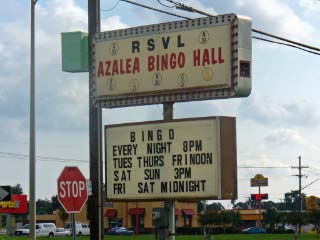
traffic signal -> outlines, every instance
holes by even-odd
[[[256,200],[257,201],[264,200],[268,199],[268,194],[264,194],[266,193],[262,194],[251,194],[251,200]]]

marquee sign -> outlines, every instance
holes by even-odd
[[[106,32],[98,33],[94,36],[93,43],[92,69],[93,79],[90,87],[97,105],[110,108],[136,105],[157,104],[167,102],[177,102],[220,98],[245,97],[251,93],[251,20],[246,17],[241,17],[234,14],[218,16],[158,24]]]
[[[106,152],[106,192],[108,201],[177,199],[234,199],[237,195],[236,157],[235,118],[229,117],[207,117],[209,118],[186,119],[167,121],[144,122],[131,124],[111,125],[105,126]]]

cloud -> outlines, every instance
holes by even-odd
[[[309,12],[307,13],[319,14],[320,12],[320,4],[318,0],[299,0],[299,5],[305,9],[305,10]]]
[[[316,29],[306,21],[296,14],[293,8],[288,5],[283,1],[271,0],[266,1],[244,0],[240,0],[235,2],[241,12],[245,12],[247,15],[252,17],[253,21],[253,26],[262,30],[266,31],[283,36],[291,38],[303,40],[308,39],[311,41],[316,36]]]
[[[274,98],[267,96],[260,96],[254,95],[249,98],[244,99],[241,103],[239,107],[239,114],[243,117],[261,124],[280,125],[284,126],[291,125],[296,126],[313,127],[318,126],[320,122],[320,114],[318,110],[319,106],[315,106],[317,101],[312,100],[305,100],[305,99],[293,101],[288,103],[284,103],[279,101]]]
[[[0,121],[1,128],[0,129],[0,141],[4,141],[8,142],[12,141],[15,142],[19,142],[26,141],[27,137],[27,136],[22,123],[20,119],[14,118],[1,118]]]
[[[61,32],[76,31],[87,31],[87,10],[78,6],[74,0],[54,0],[49,3],[38,1],[36,5],[35,14],[35,29],[36,77],[35,75],[36,84],[35,88],[36,94],[36,122],[38,130],[61,131],[86,131],[88,128],[88,106],[89,102],[88,91],[88,73],[80,74],[63,73],[61,69],[61,49],[60,36]],[[25,7],[22,2],[16,0],[6,14],[8,21],[0,23],[1,30],[0,37],[0,69],[1,73],[0,80],[1,87],[0,96],[0,110],[1,112],[0,121],[7,123],[0,126],[0,131],[7,136],[11,132],[6,129],[11,129],[28,128],[29,95],[30,69],[30,37],[29,16],[24,15],[19,18],[15,17],[15,8],[22,9]],[[128,27],[121,20],[119,16],[101,19],[102,27],[109,30],[111,29]],[[12,138],[16,139],[16,133],[12,130]],[[9,119],[13,119],[13,124],[9,125]]]
[[[302,145],[300,144],[305,145],[307,142],[307,140],[302,137],[296,130],[284,128],[280,128],[282,129],[277,129],[272,131],[269,135],[265,137],[265,140],[269,143],[273,144],[274,145],[283,146]]]
[[[112,16],[106,19],[102,19],[101,24],[101,31],[109,31],[119,29],[129,28],[129,25],[126,24],[122,22],[119,16]]]

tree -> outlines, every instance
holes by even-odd
[[[229,211],[221,211],[220,214],[220,219],[221,223],[223,226],[224,234],[225,232],[226,225],[231,224],[234,231],[239,225],[241,220],[240,214],[239,212]]]
[[[284,198],[285,206],[286,210],[291,211],[295,211],[299,210],[299,191],[297,190],[295,190],[288,193],[285,193],[285,200]],[[306,196],[303,192],[301,195],[302,199],[302,209],[305,209],[306,203],[305,205],[305,200]]]
[[[54,211],[62,207],[59,201],[58,200],[57,195],[55,195],[51,197],[52,207],[53,211]]]
[[[12,194],[23,194],[23,190],[21,186],[21,184],[17,184],[13,186],[12,185],[11,190]]]
[[[263,217],[263,222],[268,225],[272,232],[274,229],[276,224],[281,222],[281,213],[280,213],[274,208],[269,208],[271,209],[267,209],[266,212],[264,212],[262,213]]]
[[[261,207],[262,209],[266,209],[266,210],[274,208],[278,209],[278,204],[272,201],[262,201],[261,203]]]
[[[42,199],[38,199],[36,202],[36,213],[39,215],[48,214],[52,214],[53,212],[52,206],[52,202],[51,201],[47,199],[43,200]]]
[[[223,210],[225,209],[223,205],[219,202],[216,203],[214,202],[210,204],[206,204],[206,210],[209,211],[214,211]],[[200,212],[204,211],[204,202],[202,201],[198,201],[197,204],[197,208],[198,212]]]
[[[248,198],[247,201],[243,202],[239,202],[233,205],[233,209],[252,209],[252,206],[254,206],[254,201],[252,200],[250,199],[252,198]]]
[[[199,223],[203,226],[210,224],[215,225],[222,225],[224,231],[225,233],[226,225],[231,224],[233,229],[237,229],[235,228],[238,227],[240,223],[240,214],[239,212],[229,211],[214,211],[203,215],[200,215],[199,219]]]
[[[314,224],[315,227],[318,233],[320,230],[320,211],[319,209],[315,209],[313,210],[307,214],[308,219],[310,223]]]
[[[298,225],[302,225],[305,222],[306,218],[305,214],[300,214],[300,212],[296,211],[292,211],[294,212],[290,212],[286,213],[286,222],[295,226],[296,226],[296,230]]]

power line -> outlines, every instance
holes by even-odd
[[[165,4],[164,4],[159,0],[156,1],[161,5],[169,8],[173,8],[177,6],[174,4],[173,6],[169,6]]]
[[[41,161],[58,162],[70,162],[83,163],[87,163],[90,161],[86,160],[77,159],[67,158],[50,157],[44,156],[38,156],[40,155],[36,156],[37,160]],[[13,159],[28,159],[30,155],[17,153],[4,152],[0,152],[0,158]]]
[[[260,30],[254,29],[252,29],[253,32],[268,36],[274,38],[284,41],[300,46],[305,47],[303,48],[308,48],[316,51],[320,51],[320,49],[319,48],[308,45],[298,42],[294,41],[281,37],[268,33],[265,32]]]
[[[108,9],[101,9],[101,11],[111,11],[116,8],[119,3],[121,0],[117,0],[119,1],[112,7]]]
[[[260,40],[273,43],[277,44],[284,45],[291,47],[296,48],[300,50],[308,52],[313,54],[320,55],[320,53],[319,53],[305,49],[306,48],[299,47],[292,44],[280,42],[267,39],[254,36],[251,37],[254,39]]]
[[[191,18],[186,17],[176,14],[165,11],[155,8],[149,6],[134,2],[127,0],[119,0],[121,1],[129,3],[135,5],[148,9],[159,12],[167,14],[173,16],[186,19],[190,20]]]
[[[301,47],[311,49],[316,51],[320,51],[320,49],[319,48],[308,45],[295,41],[285,38],[277,36],[273,34],[268,33],[260,30],[254,29],[252,29],[252,33],[253,32],[277,39],[296,45],[301,46]],[[176,9],[182,10],[190,12],[195,12],[209,17],[213,17],[214,15],[199,10],[183,4],[172,0],[167,0],[168,2],[176,4]],[[291,46],[292,47],[291,45],[287,45],[287,46]],[[301,48],[296,47],[299,49]],[[310,52],[313,53],[315,52]],[[261,38],[260,40],[262,40]],[[285,43],[284,45],[286,45]],[[301,50],[303,50],[302,48]],[[306,51],[305,49],[304,51]],[[316,52],[315,54],[317,54]],[[319,53],[318,55],[320,55]]]
[[[283,169],[284,168],[290,168],[290,166],[238,166],[238,168],[246,169],[250,169],[253,168],[251,169],[261,168],[261,169],[265,168],[270,169],[279,168]]]

